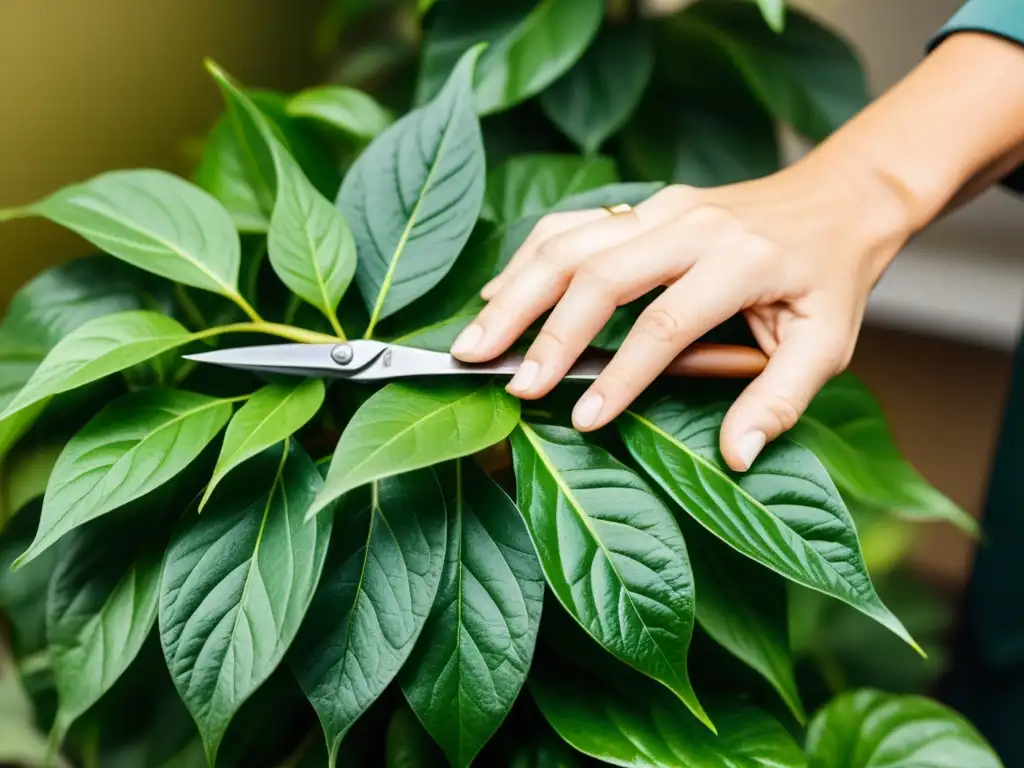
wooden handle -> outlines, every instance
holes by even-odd
[[[764,370],[768,359],[762,351],[753,347],[733,345],[702,343],[698,342],[693,344],[670,363],[662,375],[704,378],[754,378]]]

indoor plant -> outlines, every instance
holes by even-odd
[[[23,675],[51,732],[51,756],[69,736],[75,758],[93,764],[436,764],[577,765],[592,758],[627,765],[881,765],[998,765],[970,724],[931,701],[867,690],[844,694],[821,709],[808,728],[790,649],[786,592],[817,591],[862,611],[914,647],[914,639],[874,592],[850,508],[973,525],[901,459],[874,399],[846,374],[832,381],[791,435],[770,447],[744,477],[727,471],[716,453],[717,426],[734,389],[718,382],[653,391],[613,427],[587,439],[568,428],[564,389],[527,409],[492,382],[366,386],[274,379],[196,367],[180,358],[185,350],[271,339],[332,343],[350,333],[442,350],[480,307],[478,292],[546,211],[642,200],[662,185],[629,177],[716,184],[770,171],[779,163],[772,112],[817,139],[848,115],[863,88],[855,61],[838,39],[800,15],[776,38],[747,2],[704,2],[652,29],[629,12],[607,16],[600,0],[482,3],[442,0],[429,13],[413,110],[399,120],[365,94],[335,86],[293,96],[248,92],[210,63],[228,109],[208,141],[194,185],[156,170],[111,172],[0,217],[39,215],[72,229],[106,252],[44,274],[21,290],[0,327],[0,498],[4,551],[18,558],[2,593]],[[847,80],[845,100],[792,69],[809,52]],[[471,458],[511,437],[515,478]],[[612,349],[640,307],[628,306],[594,342]],[[665,41],[696,66],[658,68]],[[644,116],[668,103],[671,132]],[[585,152],[573,155],[555,124]],[[614,159],[596,153],[613,136]]]

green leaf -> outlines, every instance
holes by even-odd
[[[789,637],[786,583],[751,560],[740,555],[691,523],[685,530],[697,591],[697,620],[701,627],[712,639],[765,678],[778,692],[796,719],[802,724],[807,720],[796,681]]]
[[[638,475],[600,448],[590,444],[571,429],[523,424],[511,435],[520,509],[525,519],[549,585],[563,606],[595,640],[619,659],[671,689],[702,722],[713,729],[690,684],[686,660],[694,623],[694,586],[685,542],[670,511]]]
[[[758,5],[765,20],[771,29],[780,34],[785,29],[786,0],[756,0]]]
[[[325,85],[307,89],[293,96],[288,102],[287,111],[292,116],[313,119],[338,130],[351,137],[364,140],[372,139],[389,127],[393,121],[392,115],[371,96],[357,89],[340,85]]]
[[[280,664],[305,615],[324,565],[332,523],[328,515],[314,523],[304,524],[305,511],[323,482],[317,468],[300,447],[288,443],[270,448],[231,474],[213,497],[206,514],[195,518],[177,535],[166,553],[160,585],[159,625],[161,641],[173,681],[199,727],[210,764],[214,763],[222,738],[237,710]]]
[[[884,625],[916,649],[916,644],[902,624],[878,598],[865,565],[853,520],[823,466],[811,452],[783,438],[770,444],[747,473],[739,474],[729,470],[718,451],[720,425],[728,408],[723,404],[691,405],[672,399],[658,402],[641,414],[629,411],[619,423],[626,446],[645,471],[694,519],[736,550],[793,581],[847,603]]]
[[[29,213],[42,216],[77,233],[102,250],[134,266],[170,280],[217,293],[236,300],[240,298],[237,287],[240,259],[240,244],[232,220],[216,199],[201,189],[173,175],[158,170],[130,170],[104,173],[84,183],[68,186],[27,209]]]
[[[200,512],[205,507],[216,487],[227,474],[244,462],[289,437],[303,426],[317,413],[324,401],[325,387],[321,379],[310,378],[301,380],[296,384],[271,384],[256,392],[233,416],[228,426],[214,473],[199,506]]]
[[[561,76],[577,62],[595,36],[603,18],[604,0],[506,0],[496,6],[469,0],[449,0],[438,7],[425,41],[417,99],[421,104],[438,92],[445,77],[452,71],[459,56],[479,42],[487,43],[475,79],[475,104],[480,115],[503,111],[537,94]]]
[[[58,342],[34,372],[29,380],[0,415],[0,427],[18,413],[57,394],[74,389],[148,360],[198,338],[173,319],[157,312],[133,311],[100,317],[90,321]]]
[[[343,183],[337,202],[352,229],[360,256],[355,279],[371,315],[368,336],[379,321],[407,305],[437,284],[451,267],[469,237],[479,213],[485,188],[485,158],[479,122],[472,105],[471,80],[480,48],[475,46],[462,57],[437,99],[405,116],[373,141],[352,166]]]
[[[596,152],[606,140],[622,128],[636,109],[649,83],[654,69],[655,53],[649,27],[640,23],[606,25],[581,59],[562,77],[540,95],[540,105],[551,120],[577,145],[588,154]]]
[[[68,442],[55,466],[45,495],[40,525],[33,543],[15,564],[21,565],[33,559],[72,529],[122,506],[167,482],[188,466],[217,435],[231,416],[231,401],[179,390],[151,389],[130,394],[113,401]]]
[[[48,480],[63,446],[60,442],[44,442],[24,447],[19,447],[5,464],[0,464],[0,530],[5,521],[16,514],[29,503],[43,496]]]
[[[618,174],[612,158],[538,154],[513,157],[489,174],[482,215],[494,221],[511,222],[526,216],[539,216],[545,214],[559,203],[575,195],[604,185],[618,182]]]
[[[581,752],[605,763],[632,768],[693,768],[697,766],[727,766],[731,768],[806,768],[807,762],[797,744],[783,726],[762,712],[747,705],[725,704],[711,710],[718,728],[717,737],[698,723],[677,700],[664,690],[637,680],[635,685],[620,689],[597,684],[594,679],[564,667],[559,671],[549,670],[531,675],[530,690],[544,716],[565,741]]]
[[[370,397],[348,424],[334,454],[324,488],[308,514],[315,514],[348,491],[372,481],[474,453],[501,441],[509,435],[519,419],[520,402],[489,382],[475,384],[434,386],[391,383]]]
[[[893,695],[868,688],[840,694],[815,715],[808,729],[806,746],[811,768],[887,768],[891,766],[913,766],[917,768],[1002,768],[1002,762],[973,726],[956,712],[934,701],[922,697]]]
[[[431,614],[414,651],[402,672],[402,687],[414,711],[454,766],[469,766],[510,711],[527,677],[539,627],[544,591],[544,577],[528,533],[515,506],[498,485],[470,460],[457,460],[445,480],[448,515],[448,541],[445,568]]]
[[[822,141],[866,105],[869,99],[865,76],[856,55],[850,45],[807,15],[790,10],[784,32],[778,33],[767,27],[757,6],[744,0],[729,0],[722,2],[696,4],[676,18],[677,29],[703,37],[710,43],[721,49],[771,113],[814,141]]]
[[[927,482],[901,454],[890,431],[883,409],[865,385],[852,374],[845,373],[832,379],[812,402],[804,416],[786,436],[815,453],[843,493],[862,503],[894,512],[908,519],[946,521],[973,535],[979,532],[977,521]]]
[[[70,765],[64,758],[48,759],[47,740],[38,729],[32,701],[19,678],[17,666],[4,647],[0,646],[0,764],[36,768],[48,767],[65,768]]]
[[[508,768],[580,768],[582,761],[581,756],[562,741],[549,729],[545,729],[526,738],[525,744],[523,738],[516,738],[517,745],[508,763]]]
[[[446,517],[444,496],[432,470],[422,470],[379,481],[344,496],[337,514],[337,525],[322,580],[288,661],[322,723],[333,768],[341,741],[358,718],[391,683],[410,654],[431,609],[442,573],[446,546]]]

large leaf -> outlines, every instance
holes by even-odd
[[[514,505],[501,488],[470,460],[457,460],[445,480],[448,515],[448,545],[444,572],[431,615],[413,653],[403,670],[402,687],[413,709],[454,766],[468,766],[511,710],[528,673],[539,626],[544,592],[544,577],[526,528]]]
[[[694,405],[670,399],[658,402],[641,414],[630,411],[618,423],[629,451],[651,477],[695,520],[735,549],[793,581],[846,602],[877,621],[917,648],[904,626],[878,598],[865,565],[853,520],[823,466],[809,451],[782,438],[769,445],[747,473],[731,472],[720,455],[718,445],[720,427],[727,408],[724,404]]]
[[[151,389],[130,394],[112,402],[95,417],[66,445],[55,466],[46,491],[39,528],[31,546],[17,561],[18,566],[33,559],[72,529],[122,506],[167,482],[188,466],[217,435],[231,416],[232,401],[179,390]]]
[[[745,0],[726,0],[722,2],[696,4],[676,19],[677,28],[704,37],[727,54],[736,68],[772,114],[813,140],[821,141],[868,103],[866,80],[856,55],[846,42],[808,16],[791,9],[784,31],[780,34],[767,27],[757,6]]]
[[[63,446],[60,441],[44,441],[26,445],[22,443],[5,464],[0,464],[0,531],[5,521],[16,514],[29,503],[43,496],[51,473]]]
[[[85,182],[67,187],[26,209],[25,213],[43,216],[77,233],[102,250],[139,268],[174,281],[217,293],[238,300],[237,282],[240,262],[240,243],[231,218],[219,203],[205,191],[175,176],[155,169],[107,172]]]
[[[812,402],[804,416],[787,436],[814,452],[826,467],[839,488],[850,497],[866,504],[888,510],[911,519],[947,521],[969,533],[978,534],[978,522],[927,482],[903,456],[897,447],[881,406],[863,383],[852,374],[844,373],[830,381]]]
[[[160,636],[168,666],[177,689],[199,726],[210,764],[214,764],[219,745],[236,711],[277,667],[299,629],[323,568],[332,525],[329,515],[305,525],[304,514],[322,483],[319,471],[302,449],[289,442],[269,449],[231,474],[212,497],[208,510],[179,532],[166,553],[160,587]]]
[[[361,714],[376,700],[398,673],[410,653],[430,612],[441,577],[446,549],[446,517],[444,496],[432,470],[423,470],[376,482],[344,496],[337,514],[338,521],[322,581],[288,660],[317,714],[324,729],[333,768],[340,742]]]
[[[559,601],[590,635],[619,659],[667,686],[708,726],[713,728],[690,684],[686,658],[692,634],[695,610],[694,585],[685,543],[671,512],[636,473],[570,429],[522,424],[513,434],[512,442],[519,506],[535,544],[547,581]]]
[[[329,85],[310,88],[298,93],[288,101],[288,114],[298,117],[310,118],[337,129],[354,138],[366,140],[372,139],[390,126],[393,121],[392,115],[371,96],[354,88],[340,85]]]
[[[870,689],[846,692],[834,699],[815,715],[809,727],[806,746],[811,768],[888,768],[898,766],[911,766],[918,768],[1002,768],[1002,762],[973,726],[957,713],[936,702],[922,697],[893,695]]]
[[[17,413],[60,393],[74,389],[143,362],[191,341],[196,337],[175,320],[160,313],[148,311],[133,311],[99,317],[88,322],[59,341],[34,372],[29,380],[0,415],[0,426]]]
[[[604,0],[502,0],[497,3],[481,3],[474,0],[446,0],[437,10],[426,39],[417,97],[421,104],[438,92],[445,78],[453,69],[459,56],[479,42],[485,42],[489,45],[481,57],[475,80],[475,101],[478,110],[482,115],[501,111],[521,102],[542,91],[575,64],[596,34],[603,16]]]
[[[587,153],[595,153],[606,140],[622,128],[636,109],[650,80],[654,66],[654,47],[648,27],[639,23],[606,25],[580,61],[540,96],[540,104],[551,120],[575,143]]]
[[[377,322],[412,302],[435,285],[445,276],[469,237],[479,213],[485,188],[485,158],[479,122],[472,105],[471,80],[480,48],[475,47],[465,53],[437,98],[422,108],[409,113],[372,142],[348,171],[337,201],[353,231],[360,256],[356,274],[357,285],[371,314],[370,333]]]
[[[717,737],[693,719],[682,705],[666,691],[638,680],[627,689],[609,688],[582,674],[547,668],[531,676],[530,691],[545,717],[563,739],[578,750],[604,763],[632,768],[694,768],[698,766],[719,766],[731,768],[805,768],[807,761],[797,744],[783,726],[762,712],[747,705],[723,704],[711,710],[718,728]]]
[[[232,418],[228,426],[215,470],[200,504],[200,511],[205,507],[215,488],[226,475],[239,465],[268,448],[286,439],[309,421],[318,411],[324,400],[325,388],[322,380],[311,378],[301,380],[296,384],[271,384],[256,392]]]
[[[543,215],[564,200],[585,191],[618,181],[618,174],[613,160],[609,158],[538,154],[513,157],[488,175],[483,215],[494,221],[511,222],[526,216]]]
[[[474,453],[498,442],[508,436],[519,419],[520,402],[487,381],[483,383],[441,386],[390,384],[368,399],[348,424],[334,454],[324,488],[309,514],[314,514],[351,489],[379,479]]]

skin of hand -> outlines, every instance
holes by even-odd
[[[735,314],[743,314],[770,363],[732,405],[721,428],[720,449],[730,468],[745,472],[767,443],[792,427],[827,380],[844,369],[851,358],[870,291],[891,261],[914,234],[944,212],[992,183],[1024,157],[1024,48],[992,36],[964,32],[948,39],[904,80],[795,165],[763,179],[709,189],[670,185],[628,213],[611,214],[601,209],[552,214],[539,223],[503,271],[481,291],[487,305],[452,345],[452,355],[466,362],[483,362],[503,353],[537,318],[552,310],[507,390],[525,400],[550,393],[616,309],[663,285],[667,289],[645,309],[610,363],[576,404],[572,422],[581,432],[601,428],[621,413],[685,347]]]

